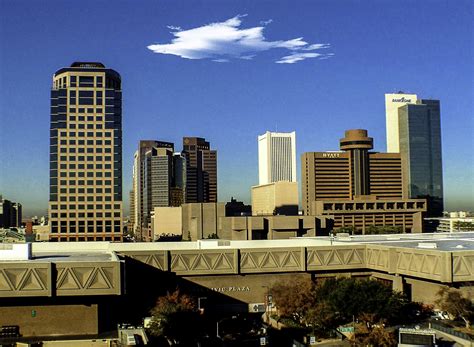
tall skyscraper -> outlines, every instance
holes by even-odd
[[[69,67],[60,69],[54,74],[51,95],[50,158],[50,196],[49,203],[50,241],[122,241],[122,104],[121,77],[116,71],[106,68],[102,63],[92,62],[75,62]]]
[[[134,161],[132,183],[132,195],[135,201],[131,202],[131,209],[130,213],[133,214],[133,225],[132,230],[138,240],[145,240],[150,218],[149,214],[153,209],[153,204],[156,203],[161,199],[160,193],[163,189],[163,170],[167,171],[165,181],[168,182],[169,170],[169,154],[173,153],[174,147],[173,143],[151,140],[140,140],[139,147],[134,156]],[[168,191],[166,191],[164,198],[168,199]],[[163,160],[166,164],[162,168]]]
[[[287,133],[267,132],[265,134],[258,136],[258,151],[259,173],[259,185],[282,181],[296,182],[296,145],[295,132]]]
[[[400,153],[399,144],[399,130],[398,111],[399,107],[403,106],[407,104],[416,104],[418,99],[416,94],[406,94],[402,92],[392,94],[385,94],[386,118],[386,128],[387,150],[388,153]]]
[[[443,211],[443,190],[442,167],[441,138],[440,115],[440,104],[438,100],[429,100],[421,99],[416,105],[411,104],[403,106],[399,108],[399,128],[400,150],[403,164],[405,183],[410,198],[426,198],[428,202],[428,216],[441,216]]]
[[[203,202],[217,202],[217,150],[210,150],[210,144],[204,138],[194,137],[183,137],[183,150],[182,154],[186,157],[186,203]]]
[[[440,104],[438,100],[419,99],[414,94],[386,94],[387,147],[394,151],[400,152],[404,171],[404,183],[409,198],[426,198],[428,202],[428,216],[440,216],[443,211],[443,190],[442,167],[440,112]],[[389,133],[390,135],[391,142],[389,142]]]

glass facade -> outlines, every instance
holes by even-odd
[[[409,198],[426,198],[428,201],[428,216],[437,216],[442,214],[443,208],[443,190],[442,167],[441,141],[440,118],[440,104],[438,100],[419,100],[417,104],[409,104],[399,108],[399,126],[400,152],[404,161],[405,175],[407,182]]]

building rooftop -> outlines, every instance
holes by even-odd
[[[115,256],[115,252],[123,252],[173,250],[220,249],[243,249],[304,247],[339,246],[370,244],[397,247],[431,249],[454,252],[468,250],[474,250],[474,232],[461,232],[457,233],[398,234],[341,236],[329,237],[305,237],[280,240],[223,240],[219,239],[192,241],[170,242],[152,242],[122,243],[100,242],[32,243],[32,250],[33,260],[68,261],[113,261],[119,259]]]

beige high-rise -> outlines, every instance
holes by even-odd
[[[115,70],[105,68],[102,63],[76,62],[69,67],[60,69],[54,74],[51,95],[50,160],[50,200],[49,205],[50,241],[122,241],[122,178],[121,77]]]

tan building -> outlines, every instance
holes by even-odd
[[[163,235],[182,235],[182,211],[181,207],[154,207],[154,214],[152,217],[152,225],[154,238],[156,239]]]
[[[171,225],[177,228],[181,222],[183,239],[192,241],[213,238],[232,240],[287,239],[291,237],[306,236],[327,235],[332,227],[332,216],[295,216],[272,215],[264,216],[225,216],[225,203],[191,203],[185,204],[175,210],[167,209],[159,209],[160,219],[167,219],[167,225]],[[181,219],[177,209],[182,209]]]
[[[276,215],[280,214],[285,215],[298,215],[298,186],[297,182],[280,181],[276,182],[252,187],[251,197],[252,201],[252,215],[256,216],[259,215]]]
[[[367,136],[367,131],[362,129],[346,130],[345,137],[340,140],[340,152],[311,152],[302,154],[302,196],[303,208],[305,215],[334,215],[334,228],[347,227],[355,227],[360,232],[365,233],[368,226],[398,226],[405,232],[423,232],[423,217],[427,210],[426,199],[407,200],[407,186],[403,178],[402,160],[399,153],[381,153],[369,152],[373,147],[373,139]]]
[[[302,201],[304,213],[310,215],[311,203],[318,200],[351,199],[359,195],[372,195],[381,199],[401,199],[406,197],[402,181],[402,167],[400,153],[379,153],[369,152],[373,147],[373,139],[367,136],[367,130],[357,129],[346,131],[346,137],[340,140],[341,152],[307,152],[302,155]]]
[[[105,68],[102,63],[76,62],[69,67],[60,69],[54,74],[51,95],[50,158],[50,192],[49,205],[50,241],[122,241],[122,136],[121,77],[115,70]]]
[[[351,200],[335,200],[313,201],[311,210],[313,214],[328,216],[332,216],[334,223],[334,229],[350,226],[354,227],[358,233],[366,234],[368,229],[372,226],[388,226],[399,227],[403,233],[421,233],[423,230],[423,217],[427,209],[426,200],[422,199],[388,200],[376,199],[372,196],[361,196]]]
[[[183,220],[182,224],[183,228],[183,239],[188,240],[193,240],[206,239],[217,235],[219,217],[225,216],[225,203],[189,203],[182,205],[182,216]]]

